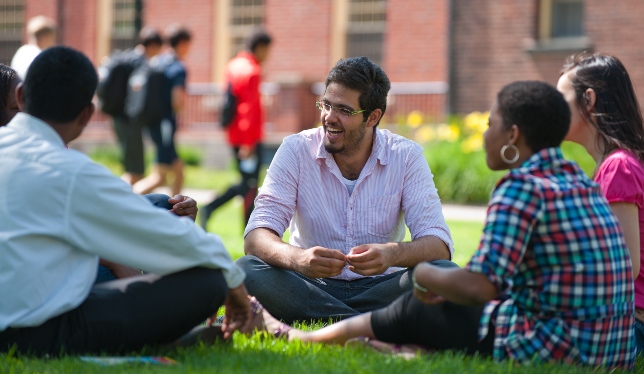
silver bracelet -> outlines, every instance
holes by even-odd
[[[428,293],[428,289],[418,284],[415,277],[416,273],[419,268],[418,264],[413,271],[411,277],[412,283],[414,287],[415,288],[424,293]]]

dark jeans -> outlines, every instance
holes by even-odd
[[[215,313],[223,303],[228,293],[228,287],[220,270],[200,268],[194,268],[162,277],[150,274],[113,281],[94,286],[86,300],[77,308],[50,319],[38,327],[10,328],[0,333],[0,352],[5,352],[16,344],[19,352],[43,355],[102,353],[113,354],[139,350],[145,345],[167,344],[172,342]]]
[[[401,295],[410,290],[412,286],[410,279],[411,269],[376,277],[370,277],[349,281],[324,278],[308,278],[297,272],[274,267],[254,256],[245,256],[235,261],[247,274],[245,284],[250,294],[256,297],[270,313],[290,324],[296,320],[304,320],[332,318],[337,319],[344,318],[385,307]],[[434,265],[445,267],[458,267],[451,261],[440,260],[432,262]]]
[[[494,329],[490,328],[488,334],[481,342],[478,338],[479,325],[484,306],[464,306],[447,301],[436,305],[428,305],[421,302],[413,296],[412,291],[401,296],[387,307],[373,312],[371,318],[371,323],[376,339],[383,341],[398,344],[413,344],[422,345],[437,350],[453,350],[464,351],[469,354],[479,353],[485,355],[493,355]]]
[[[238,155],[240,147],[233,147],[234,156],[237,164],[237,169],[241,177],[241,181],[237,184],[230,186],[224,193],[208,204],[202,209],[201,218],[202,227],[205,229],[205,224],[212,213],[221,206],[235,197],[240,196],[244,198],[244,210],[245,224],[247,224],[251,214],[254,209],[254,201],[257,196],[258,192],[259,175],[262,163],[263,144],[259,143],[255,145],[255,153],[257,160],[255,167],[251,170],[246,170],[240,165],[242,162]]]

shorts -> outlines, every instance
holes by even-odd
[[[176,125],[176,118],[165,118],[158,124],[149,126],[149,134],[156,147],[157,153],[156,160],[157,164],[170,165],[179,157],[176,150],[174,138],[177,126]]]

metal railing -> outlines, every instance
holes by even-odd
[[[300,91],[291,91],[281,88],[279,84],[269,82],[262,85],[262,101],[265,111],[265,133],[269,139],[273,134],[279,137],[315,126],[319,121],[319,113],[313,102],[324,94],[324,83],[315,83]],[[423,117],[434,123],[440,122],[444,119],[448,87],[445,82],[411,82],[409,83],[393,83],[388,99],[388,107],[382,123],[403,124],[410,112],[422,113]],[[223,101],[222,91],[218,85],[209,83],[197,83],[188,86],[185,107],[178,117],[178,137],[198,139],[208,137],[220,138],[223,131],[219,125],[220,111]],[[98,139],[102,137],[112,138],[111,120],[108,116],[97,110],[82,137]],[[292,95],[306,95],[306,97],[296,97]],[[286,125],[287,120],[292,124]],[[293,121],[298,122],[294,127]]]

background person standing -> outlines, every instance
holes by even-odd
[[[34,58],[43,50],[56,45],[56,22],[50,18],[43,16],[37,16],[30,19],[27,25],[28,43],[20,47],[16,52],[11,63],[11,68],[18,72],[18,73],[23,80],[26,75],[26,72]]]
[[[254,208],[254,201],[257,196],[259,175],[261,160],[263,133],[263,113],[259,88],[261,81],[261,64],[267,60],[272,39],[269,34],[262,29],[258,29],[247,38],[247,50],[242,51],[227,64],[226,71],[226,81],[229,92],[234,96],[236,108],[231,123],[226,126],[228,142],[233,150],[241,180],[238,184],[229,187],[226,192],[202,208],[200,216],[200,224],[206,230],[207,221],[215,210],[236,196],[242,196],[244,200],[244,210],[245,224],[247,223]]]
[[[127,92],[128,79],[134,70],[160,53],[163,46],[163,41],[159,32],[155,28],[144,27],[139,34],[139,44],[134,48],[122,52],[118,51],[113,53],[107,66],[99,67],[100,80],[97,92],[103,112],[112,116],[114,129],[122,152],[122,163],[125,171],[121,178],[132,185],[142,179],[145,170],[144,147],[141,128],[140,124],[128,117],[124,110]]]
[[[183,109],[185,104],[187,71],[183,62],[190,50],[192,37],[188,29],[175,25],[170,25],[166,31],[166,39],[172,48],[167,54],[159,56],[155,62],[157,66],[163,66],[165,76],[162,90],[165,112],[160,123],[148,124],[150,136],[155,144],[157,151],[156,164],[151,175],[134,184],[133,188],[136,193],[145,194],[152,192],[156,188],[167,184],[167,176],[170,172],[174,177],[170,186],[172,195],[179,194],[183,186],[184,174],[184,165],[177,153],[175,142],[175,135],[177,128],[177,114]]]

